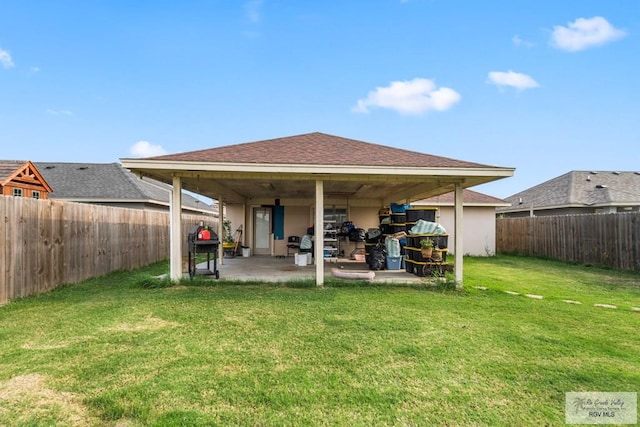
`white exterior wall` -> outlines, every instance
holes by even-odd
[[[495,207],[481,207],[465,206],[463,209],[464,222],[463,227],[464,232],[463,239],[464,255],[483,256],[491,256],[495,255],[496,244],[495,239]],[[455,253],[454,221],[454,208],[450,206],[439,207],[438,214],[440,218],[436,217],[436,221],[442,224],[449,234],[449,248],[450,252]]]
[[[247,241],[248,237],[245,235],[247,228],[243,215],[243,205],[238,205],[230,204],[225,206],[225,212],[224,219],[227,220],[227,219],[231,221],[231,231],[233,235],[241,224],[243,227],[243,233],[240,244]],[[222,239],[222,236],[219,237]]]

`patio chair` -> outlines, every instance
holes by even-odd
[[[300,248],[300,236],[290,236],[288,237],[287,246],[287,256],[289,256],[290,252],[293,251],[293,253],[297,252]]]

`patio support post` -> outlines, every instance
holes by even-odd
[[[324,283],[324,246],[323,242],[324,210],[324,189],[322,180],[316,180],[316,187],[315,191],[316,201],[315,206],[314,237],[314,253],[316,268],[316,285],[321,287]]]
[[[182,187],[181,178],[178,176],[173,176],[172,183],[173,184],[171,196],[170,211],[170,277],[172,281],[179,281],[182,277],[182,241],[183,237],[181,231],[182,208],[181,210]]]
[[[463,284],[463,189],[461,183],[456,183],[454,193],[454,221],[455,243],[454,266],[454,274],[457,288],[462,288]]]
[[[248,230],[247,223],[247,206],[246,201],[245,201],[242,206],[243,207],[242,216],[243,220],[242,224],[241,224],[243,228],[242,237],[241,241],[238,243],[242,246],[247,245],[245,246],[249,246],[248,244],[248,240],[246,234]]]
[[[223,236],[223,231],[224,211],[224,207],[223,196],[219,195],[218,198],[218,222],[217,233],[220,243],[218,249],[218,265],[224,265],[224,259]]]

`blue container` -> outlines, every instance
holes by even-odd
[[[412,208],[410,204],[401,204],[391,203],[390,207],[391,211],[391,213],[405,213],[405,212],[408,208]]]
[[[400,270],[401,266],[401,261],[402,257],[387,257],[386,260],[387,269],[390,270]]]

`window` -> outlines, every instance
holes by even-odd
[[[23,195],[23,190],[20,188],[14,188],[13,191],[13,196],[16,197],[22,197]]]
[[[333,207],[331,208],[325,208],[324,213],[324,221],[335,221],[336,227],[338,227],[348,220],[347,215],[347,208],[337,208]]]
[[[32,196],[32,198],[36,199],[40,199],[41,196],[40,191],[32,190],[31,194]]]

